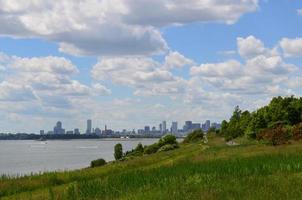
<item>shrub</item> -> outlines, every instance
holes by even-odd
[[[114,156],[116,160],[120,160],[123,156],[122,144],[119,143],[115,145],[114,150]]]
[[[257,140],[266,140],[272,144],[274,146],[283,144],[287,143],[290,138],[290,135],[288,129],[284,126],[280,124],[272,128],[268,129],[261,130],[257,135]]]
[[[292,130],[294,140],[298,140],[302,139],[302,123],[295,125]]]
[[[167,144],[159,148],[157,152],[167,151],[174,150],[174,149],[179,147],[178,146],[177,144],[171,145],[173,144]]]
[[[106,164],[106,161],[105,160],[101,158],[102,159],[99,159],[91,161],[90,167],[93,167],[91,168],[96,167],[102,166]]]
[[[156,143],[145,147],[144,149],[144,153],[147,154],[152,154],[157,152],[160,147],[159,147],[158,143]]]
[[[187,135],[183,142],[184,143],[189,143],[201,141],[203,139],[204,135],[203,131],[200,129],[198,129]]]
[[[161,138],[160,139],[158,143],[159,147],[161,147],[167,144],[172,144],[170,145],[177,144],[177,141],[175,136],[173,135],[169,135],[171,134],[167,135]]]
[[[139,143],[134,150],[135,152],[139,152],[143,153],[144,152],[144,148],[142,144],[140,143]]]

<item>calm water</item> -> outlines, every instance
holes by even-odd
[[[43,142],[39,141],[0,141],[0,174],[15,175],[22,175],[32,173],[30,172],[36,173],[46,171],[54,171],[83,168],[90,165],[90,161],[99,158],[103,158],[107,161],[110,161],[114,159],[113,152],[114,154],[114,145],[121,142],[124,151],[132,149],[140,142],[144,145],[152,144],[159,139],[130,139],[126,140],[120,139],[100,139],[98,140],[68,140],[70,141],[52,140]]]

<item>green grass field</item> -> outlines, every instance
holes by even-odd
[[[302,143],[296,143],[275,147],[257,143],[251,144],[240,141],[244,144],[237,146],[226,146],[222,138],[209,138],[209,144],[191,144],[183,145],[178,149],[168,152],[163,152],[147,156],[138,157],[127,161],[111,163],[103,167],[86,169],[68,172],[52,173],[13,179],[3,177],[0,182],[0,199],[130,199],[237,199],[302,199]]]

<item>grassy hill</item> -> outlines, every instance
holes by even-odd
[[[235,146],[227,146],[221,137],[211,137],[208,144],[197,143],[193,144],[183,144],[176,150],[148,155],[121,162],[114,162],[98,168],[90,168],[68,172],[54,173],[11,179],[3,177],[0,182],[0,199],[130,199],[237,199],[301,199],[302,193],[301,187],[302,183],[302,143],[300,142],[274,147],[263,144],[240,141],[241,145]]]

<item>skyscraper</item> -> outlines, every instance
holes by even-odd
[[[166,121],[163,121],[162,124],[162,133],[165,134],[166,132]]]
[[[208,131],[210,129],[211,125],[211,124],[210,120],[206,120],[205,125],[205,130]]]
[[[65,134],[65,129],[62,128],[62,122],[58,121],[56,124],[55,128],[54,126],[54,132],[53,130],[54,134]]]
[[[90,119],[87,120],[87,125],[86,134],[91,134],[92,132],[92,120]]]
[[[173,134],[177,134],[178,130],[178,123],[176,122],[172,122],[171,131]]]

